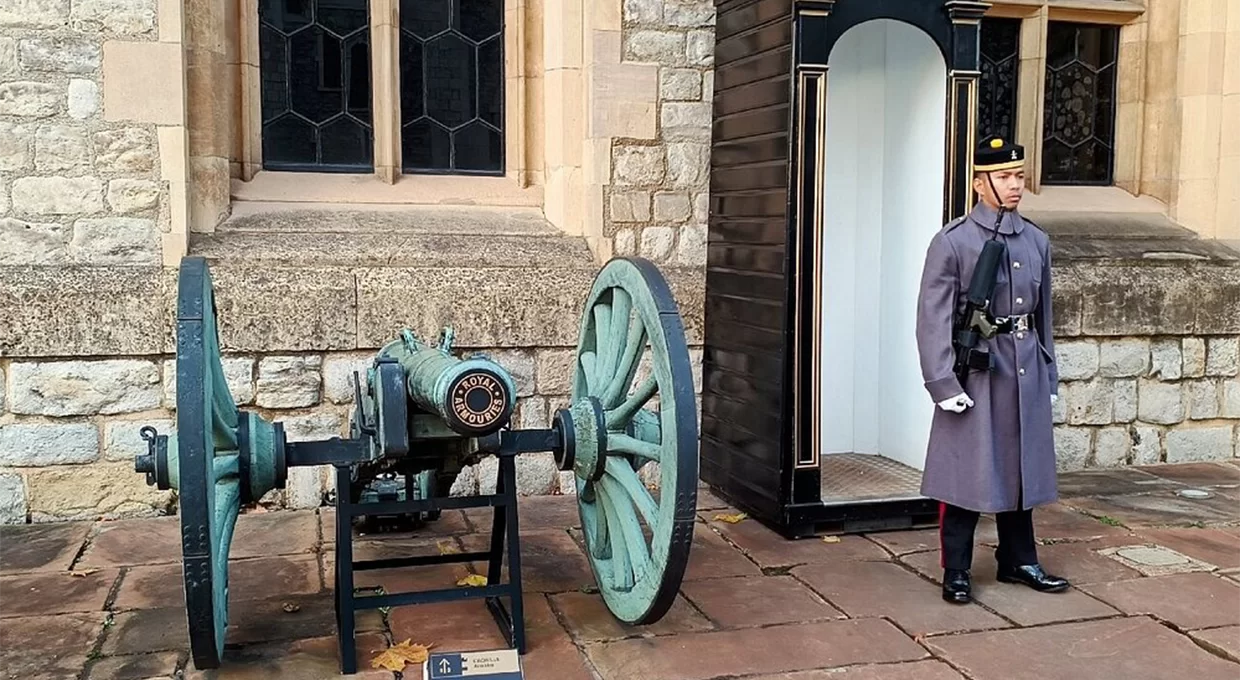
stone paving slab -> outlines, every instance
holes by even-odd
[[[0,574],[10,574],[34,571],[56,571],[69,569],[92,528],[91,524],[83,522],[56,524],[10,525],[3,527],[3,548],[0,552]]]
[[[1084,591],[1130,615],[1149,614],[1185,630],[1240,624],[1240,587],[1214,574],[1196,572],[1144,578],[1120,582],[1081,586]]]
[[[718,514],[730,515],[738,513],[735,509],[727,508],[718,511],[701,512],[698,516],[706,521],[706,526],[718,532],[763,569],[778,569],[803,564],[825,563],[843,560],[886,560],[890,556],[881,546],[861,536],[851,535],[842,536],[837,543],[826,543],[816,538],[787,540],[756,521],[748,519],[735,524],[713,519]]]
[[[106,657],[87,665],[87,680],[143,680],[149,678],[163,678],[172,677],[188,655],[181,652],[164,652],[160,653]]]
[[[1182,498],[1169,490],[1147,494],[1075,499],[1070,500],[1072,507],[1095,516],[1113,518],[1127,527],[1135,529],[1154,527],[1228,523],[1240,521],[1240,503],[1219,494],[1207,499],[1197,500]]]
[[[0,617],[33,616],[79,612],[101,612],[112,588],[118,579],[120,571],[115,569],[80,572],[81,576],[66,572],[38,573],[0,577],[0,600],[3,604]]]
[[[1211,654],[1183,636],[1145,616],[1059,624],[1028,629],[993,631],[927,639],[930,649],[975,680],[1080,680],[1084,679],[1163,680],[1182,677],[1197,680],[1235,680],[1240,667]]]
[[[642,636],[674,635],[684,633],[709,631],[715,628],[710,621],[683,596],[679,596],[662,620],[646,626],[630,626],[617,620],[606,607],[601,595],[597,593],[568,592],[549,596],[550,603],[570,634],[579,641],[590,642],[611,640]]]
[[[1144,529],[1139,532],[1140,537],[1221,569],[1240,569],[1240,535],[1217,529],[1199,528],[1171,528],[1169,529]]]
[[[1240,467],[1223,463],[1185,463],[1185,464],[1142,466],[1135,469],[1175,483],[1197,488],[1240,487]]]
[[[74,675],[83,667],[92,648],[104,627],[106,616],[101,612],[0,619],[0,668],[8,679],[46,678],[60,680]]]
[[[1200,644],[1215,653],[1236,662],[1240,662],[1240,626],[1228,626],[1224,627],[1190,632],[1190,636]]]
[[[745,680],[966,680],[963,676],[943,662],[934,660],[887,664],[869,664],[836,669],[804,671],[752,677]]]
[[[786,623],[845,618],[844,614],[821,598],[795,578],[788,576],[744,576],[723,579],[694,581],[683,584],[682,592],[705,616],[723,628],[738,628]]]

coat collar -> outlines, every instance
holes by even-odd
[[[983,228],[993,232],[997,211],[979,200],[969,214],[969,218]],[[998,233],[1006,235],[1022,233],[1024,226],[1024,220],[1016,210],[1006,212],[999,226]]]

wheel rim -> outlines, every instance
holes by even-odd
[[[607,606],[617,618],[631,626],[656,622],[668,611],[676,596],[687,562],[692,538],[698,473],[696,401],[690,361],[681,318],[668,284],[651,262],[638,257],[611,260],[598,275],[584,309],[578,345],[572,398],[573,410],[581,414],[600,405],[606,425],[606,437],[595,437],[591,426],[577,438],[575,482],[587,556]],[[649,490],[641,480],[641,469],[656,463],[659,490]],[[649,361],[649,376],[641,375],[642,360]]]
[[[228,551],[240,507],[241,493],[237,433],[239,413],[225,382],[221,363],[212,286],[205,262],[194,257],[183,260],[179,276],[177,334],[177,440],[168,448],[178,456],[180,522],[182,535],[184,588],[191,649],[195,666],[200,669],[215,668],[220,664],[228,621]]]

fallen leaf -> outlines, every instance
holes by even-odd
[[[487,585],[487,577],[479,574],[471,574],[455,582],[457,586],[483,586]]]
[[[71,576],[78,577],[84,577],[94,573],[99,570],[96,568],[89,568],[91,569],[79,570],[72,570],[69,572]]]
[[[287,613],[292,613],[296,612],[300,610],[300,606],[294,603],[284,603],[282,607],[283,611]]]
[[[840,543],[841,541],[840,537],[836,536],[824,536],[822,540],[825,543],[829,543],[833,544],[836,543]]]
[[[420,664],[428,659],[430,646],[411,644],[411,638],[406,640],[386,650],[370,661],[373,668],[381,668],[395,672],[403,671],[407,664]]]
[[[461,552],[455,545],[441,541],[437,541],[437,546],[441,555],[452,554],[457,554]]]
[[[725,514],[721,513],[714,516],[714,520],[726,522],[732,524],[738,523],[747,518],[747,514],[743,512],[735,514]]]

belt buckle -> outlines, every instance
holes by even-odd
[[[1028,315],[1021,315],[1013,318],[1013,330],[1020,331],[1025,331],[1029,329],[1029,319]]]

